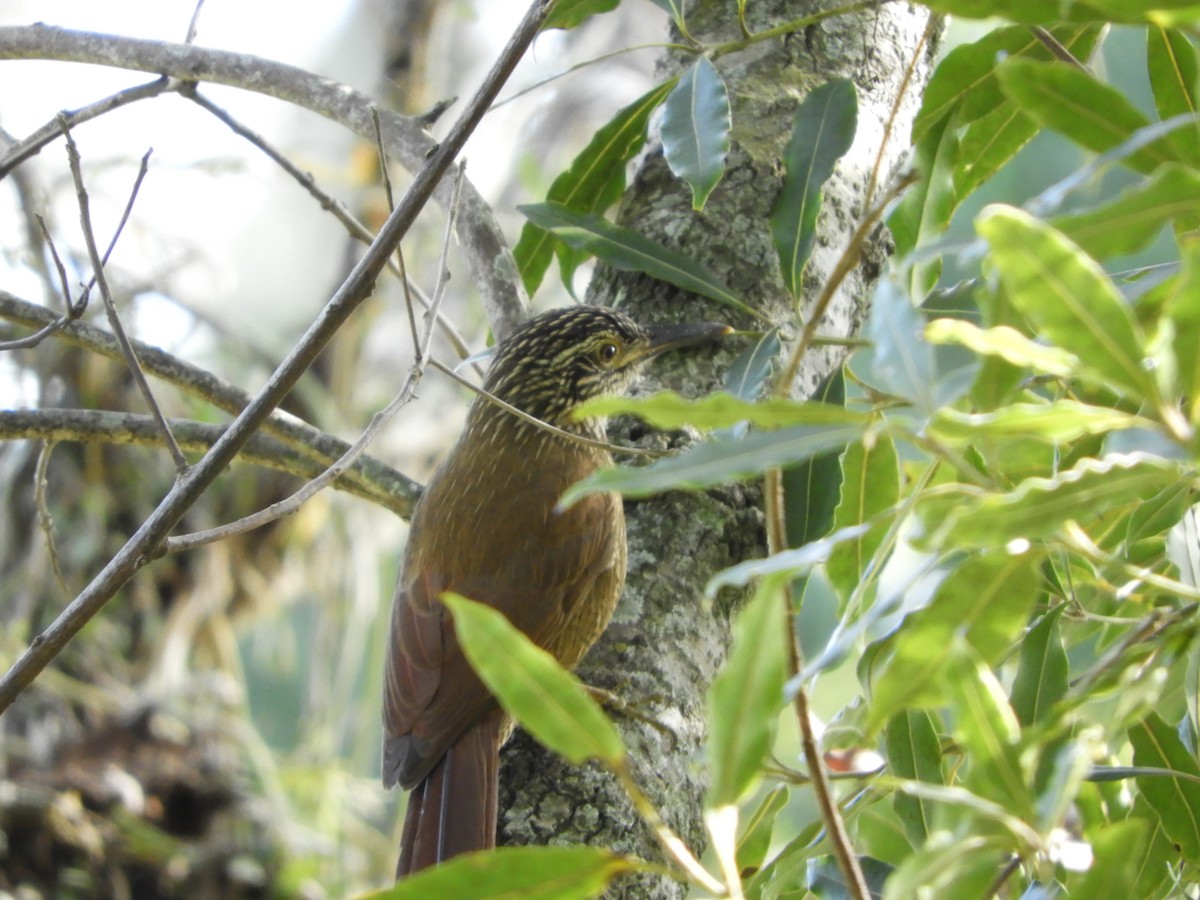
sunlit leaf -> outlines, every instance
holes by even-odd
[[[1002,407],[990,413],[968,414],[949,408],[941,409],[930,424],[930,432],[949,445],[959,446],[990,439],[1036,439],[1054,443],[1072,441],[1083,436],[1136,427],[1146,428],[1155,425],[1151,421],[1116,409],[1086,404],[1070,400],[1060,400],[1043,404],[1020,403]]]
[[[478,900],[586,900],[599,896],[613,880],[622,874],[647,868],[645,864],[616,855],[604,849],[585,846],[548,847],[503,847],[487,852],[462,855],[448,862],[407,877],[392,887],[359,896],[359,900],[429,900],[433,898],[470,898]]]
[[[1152,26],[1147,29],[1147,68],[1159,116],[1163,120],[1182,114],[1197,114],[1200,110],[1200,81],[1196,50],[1186,35],[1178,30]],[[1200,165],[1200,119],[1185,130],[1177,133],[1171,139],[1178,154],[1194,168]]]
[[[572,246],[586,250],[613,267],[625,271],[638,271],[758,317],[758,313],[749,307],[721,282],[719,278],[695,261],[631,230],[614,225],[598,215],[577,212],[559,203],[548,203],[517,207],[530,221],[560,238]]]
[[[755,402],[742,400],[722,390],[696,399],[686,398],[672,391],[661,391],[650,396],[637,398],[618,396],[596,398],[581,405],[574,415],[579,419],[625,414],[637,416],[657,428],[670,429],[690,425],[702,430],[722,429],[744,421],[763,428],[777,428],[801,424],[826,425],[865,425],[872,420],[869,415],[848,410],[841,406],[813,401],[799,401],[777,398]]]
[[[1157,387],[1143,364],[1144,353],[1137,324],[1119,292],[1099,265],[1059,232],[1022,211],[1009,207],[991,206],[976,221],[976,229],[986,239],[1009,301],[1053,343],[1078,357],[1081,363],[1110,386],[1136,399],[1155,398]]]
[[[1020,644],[1020,660],[1012,691],[1012,706],[1019,720],[1026,726],[1040,721],[1048,711],[1067,691],[1069,665],[1058,628],[1058,622],[1066,606],[1060,605],[1041,617],[1030,629]]]
[[[805,99],[798,111],[791,138],[784,154],[785,173],[783,186],[771,215],[772,232],[782,269],[784,283],[795,298],[802,296],[802,275],[816,236],[816,226],[824,184],[832,174],[837,161],[851,146],[857,125],[857,98],[853,82],[846,79],[835,79],[813,90]]]
[[[504,708],[544,745],[577,765],[590,757],[615,764],[625,758],[626,750],[615,728],[576,677],[564,670],[550,654],[536,646],[496,609],[447,592],[442,599],[453,614],[456,632],[464,653],[473,668]]]
[[[664,155],[672,172],[687,182],[692,190],[694,210],[700,211],[722,176],[730,144],[731,117],[729,99],[724,81],[713,63],[702,55],[682,76],[665,101],[661,129]]]
[[[1173,325],[1174,335],[1173,346],[1180,389],[1189,403],[1188,416],[1193,425],[1200,423],[1200,354],[1196,349],[1200,344],[1200,239],[1191,239],[1182,244],[1182,269],[1171,285],[1164,308]]]
[[[886,435],[869,435],[863,440],[849,444],[840,459],[842,473],[840,497],[834,516],[833,526],[835,530],[869,523],[869,530],[855,539],[841,543],[834,549],[825,567],[826,575],[844,601],[861,581],[874,554],[887,532],[890,520],[871,523],[872,518],[893,506],[899,498],[900,488],[899,462],[894,442]]]
[[[713,597],[720,588],[728,586],[743,586],[757,578],[782,573],[793,577],[808,572],[814,566],[825,561],[833,549],[841,543],[857,539],[866,533],[868,526],[857,525],[833,533],[826,537],[808,542],[797,548],[786,550],[763,559],[748,560],[726,569],[713,576],[706,588],[706,596]]]
[[[732,649],[710,690],[708,757],[710,776],[706,807],[710,809],[737,804],[761,778],[761,767],[771,749],[780,711],[785,702],[783,687],[787,672],[789,623],[784,588],[788,577],[775,575],[763,578],[755,594],[738,615],[733,626]]]
[[[925,338],[934,344],[959,343],[980,354],[1000,357],[1013,365],[1032,368],[1039,373],[1069,378],[1077,370],[1078,361],[1075,356],[1057,347],[1049,347],[1033,341],[1011,327],[1002,325],[983,330],[972,323],[959,319],[935,319],[926,326]]]
[[[920,179],[906,190],[887,221],[896,243],[897,254],[902,257],[919,247],[925,247],[946,230],[959,200],[955,185],[955,176],[959,169],[959,139],[956,119],[952,114],[934,124],[914,147],[914,167]],[[941,271],[940,256],[930,260],[924,254],[920,259],[912,260],[907,292],[919,302],[936,283]]]

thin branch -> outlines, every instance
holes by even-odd
[[[163,76],[153,81],[123,90],[74,111],[62,112],[22,140],[14,142],[0,157],[0,181],[9,175],[16,166],[39,153],[43,148],[63,134],[61,121],[64,116],[67,123],[72,128],[99,116],[141,100],[159,96],[177,90],[179,86]],[[0,35],[0,58],[8,57],[4,49],[4,37]]]
[[[38,24],[27,26],[0,27],[0,59],[53,59],[145,71],[186,82],[211,82],[241,88],[297,105],[339,123],[366,140],[374,140],[373,99],[347,86],[296,67],[249,55],[183,44],[81,32]],[[464,188],[458,240],[467,255],[473,282],[479,286],[493,331],[501,339],[525,319],[528,302],[508,245],[489,205],[469,182]],[[411,172],[419,172],[439,146],[416,120],[385,110],[378,111],[390,155]],[[438,202],[445,208],[449,192],[447,186],[437,189]],[[178,88],[165,83],[158,88],[159,93]],[[0,164],[0,179],[8,171]]]
[[[96,243],[90,215],[90,202],[83,180],[79,152],[64,118],[62,123],[70,167],[75,184],[82,230],[93,269],[93,277],[99,288],[110,327],[119,344],[134,381],[152,415],[162,428],[167,446],[175,464],[177,474],[182,475],[187,471],[188,463],[178,445],[146,379],[145,374],[120,320],[104,272],[104,263],[101,259]],[[110,253],[126,221],[148,168],[150,150],[143,157],[126,208],[126,214],[119,223],[109,248]]]
[[[1087,66],[1082,62],[1045,27],[1036,25],[1031,25],[1030,30],[1036,39],[1057,59],[1085,72],[1089,71]]]
[[[197,0],[196,4],[189,23],[184,42],[186,44],[193,44],[197,35],[198,26],[198,22],[205,0]]]
[[[251,403],[251,396],[235,386],[158,348],[135,340],[133,345],[144,367],[156,377],[228,413],[238,415]],[[285,412],[275,410],[262,426],[263,431],[275,437],[293,452],[308,459],[313,466],[296,473],[311,477],[345,452],[349,444],[321,431]],[[372,457],[364,457],[359,467],[346,473],[345,481],[356,485],[354,492],[394,510],[403,517],[409,516],[421,490],[417,484],[393,468]],[[79,321],[62,326],[56,338],[110,359],[120,361],[120,350],[112,334]],[[44,307],[21,300],[0,289],[0,317],[32,327],[44,326],[58,318]],[[197,449],[207,449],[211,441]]]
[[[39,523],[45,539],[47,551],[53,573],[64,594],[73,593],[68,587],[63,572],[55,538],[55,523],[47,501],[46,493],[48,485],[47,473],[49,462],[56,444],[54,440],[44,441],[36,462],[34,478],[34,497]]]
[[[370,296],[375,281],[398,241],[408,230],[503,84],[536,36],[555,0],[535,0],[458,121],[416,174],[402,201],[388,218],[375,241],[300,340],[250,404],[227,429],[213,447],[174,486],[138,530],[47,629],[41,633],[0,680],[0,712],[4,711],[125,583],[157,553],[168,534],[288,393],[354,310]],[[35,27],[27,29],[0,29],[0,48],[13,37],[13,33],[61,35],[60,31]],[[196,48],[185,48],[186,55]]]
[[[165,552],[178,552],[220,540],[258,528],[296,511],[306,502],[331,483],[360,457],[382,428],[405,406],[414,399],[416,389],[424,370],[424,362],[436,323],[438,307],[444,294],[443,283],[449,279],[449,273],[445,269],[445,252],[452,237],[453,217],[456,206],[452,203],[445,234],[442,261],[442,273],[433,298],[433,307],[426,319],[426,329],[415,362],[401,388],[385,408],[373,416],[367,427],[349,449],[329,467],[290,496],[239,520],[199,532],[168,538],[164,545]],[[456,201],[463,178],[463,168],[459,166],[454,197]]]
[[[0,440],[33,440],[147,447],[163,447],[163,438],[154,421],[148,415],[106,410],[57,408],[53,409],[0,410]],[[376,470],[385,468],[369,457],[360,460],[333,483],[333,487],[387,509],[404,518],[410,517],[415,500],[406,482],[400,485]],[[336,457],[316,458],[300,452],[276,439],[260,433],[253,436],[239,451],[235,461],[307,479],[316,478]],[[226,426],[174,418],[170,422],[182,449],[197,454],[208,451],[221,437]]]

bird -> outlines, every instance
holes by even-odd
[[[515,727],[465,660],[441,595],[449,590],[495,608],[564,667],[573,669],[606,627],[623,588],[627,557],[624,513],[619,495],[591,493],[565,510],[557,505],[567,488],[613,460],[606,449],[570,439],[522,419],[481,395],[474,400],[459,438],[429,482],[414,511],[392,606],[384,672],[382,773],[384,785],[410,790],[396,875],[398,879],[461,854],[495,846],[500,747]],[[623,313],[607,307],[575,305],[534,315],[498,345],[485,380],[484,390],[541,421],[580,437],[603,441],[606,423],[598,417],[576,421],[571,412],[587,399],[626,392],[649,359],[665,351],[730,332],[725,324],[697,323],[643,327]]]

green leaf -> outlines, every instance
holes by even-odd
[[[1031,627],[1020,645],[1020,660],[1012,691],[1012,704],[1019,721],[1026,726],[1042,720],[1050,708],[1067,693],[1069,665],[1058,628],[1058,622],[1066,606],[1060,605],[1044,615]]]
[[[770,468],[792,464],[842,446],[862,434],[863,426],[850,424],[795,426],[777,431],[751,433],[743,438],[715,440],[698,444],[682,453],[639,468],[618,467],[602,469],[568,489],[559,503],[567,508],[586,494],[612,491],[629,496],[646,496],[672,489],[700,489],[760,474]]]
[[[644,146],[649,118],[676,83],[673,79],[655,87],[620,111],[600,129],[567,169],[555,178],[548,191],[547,200],[581,212],[602,212],[614,204],[624,191],[626,165]],[[533,223],[526,223],[513,253],[526,290],[532,296],[536,291],[559,243],[558,239]],[[574,270],[569,264],[563,273],[565,282]]]
[[[1138,790],[1158,815],[1164,829],[1179,848],[1184,858],[1194,864],[1200,861],[1200,784],[1181,778],[1137,777]],[[1134,765],[1174,770],[1186,775],[1200,777],[1200,770],[1192,753],[1183,745],[1175,729],[1152,711],[1142,722],[1130,728],[1128,733],[1134,752]]]
[[[1196,50],[1186,35],[1177,30],[1151,26],[1147,30],[1147,68],[1160,119],[1165,120],[1181,114],[1197,114],[1200,110],[1200,86]],[[1200,166],[1200,120],[1196,120],[1188,130],[1178,132],[1171,138],[1177,154],[1194,168]]]
[[[885,735],[888,762],[891,772],[899,778],[943,785],[940,740],[932,718],[927,713],[917,710],[907,710],[896,715],[888,724]],[[926,799],[906,793],[895,793],[892,800],[894,808],[903,825],[913,847],[920,847],[929,835],[932,825],[933,809]]]
[[[738,615],[734,624],[730,655],[714,681],[709,696],[709,724],[708,755],[710,778],[705,808],[716,809],[737,804],[759,781],[763,763],[771,749],[780,711],[785,703],[783,688],[787,673],[789,621],[784,587],[789,579],[785,576],[776,575],[763,578],[754,596]]]
[[[1195,348],[1200,347],[1200,240],[1194,239],[1182,243],[1182,269],[1172,284],[1163,309],[1173,325],[1174,337],[1172,344],[1176,361],[1180,389],[1190,406],[1187,411],[1192,425],[1200,424],[1200,355]]]
[[[1181,478],[1177,466],[1159,457],[1137,452],[1128,454],[1110,454],[1101,459],[1086,458],[1051,478],[1030,478],[1023,481],[1011,492],[950,491],[945,493],[931,493],[917,510],[932,535],[931,543],[936,546],[944,541],[955,547],[998,546],[1019,538],[1037,540],[1055,535],[1066,521],[1093,522],[1110,510],[1142,501]]]
[[[447,591],[441,598],[453,614],[456,632],[464,653],[473,668],[506,711],[517,719],[536,739],[574,764],[593,758],[615,765],[625,759],[626,750],[615,728],[579,681],[560,666],[553,656],[535,645],[497,610]]]
[[[718,277],[693,260],[631,230],[614,225],[598,215],[577,212],[559,203],[546,203],[517,207],[533,223],[553,233],[571,246],[586,250],[616,269],[640,272],[760,318],[760,314],[749,307],[720,281]]]
[[[693,210],[702,210],[707,199],[721,178],[730,145],[731,112],[726,86],[719,72],[707,57],[701,56],[694,65],[685,72],[665,101],[661,130],[664,154],[671,171],[690,185],[693,197]]]
[[[771,215],[772,234],[780,261],[784,283],[795,298],[801,298],[803,270],[813,247],[823,188],[838,160],[852,145],[857,125],[857,98],[853,83],[846,79],[835,79],[813,90],[800,106],[789,143],[784,153],[784,183]]]
[[[788,546],[800,547],[827,534],[832,526],[833,511],[836,507],[840,486],[841,471],[836,452],[815,456],[797,465],[786,467],[782,474],[785,504]],[[823,380],[811,399],[843,406],[845,397],[844,367],[838,367]]]
[[[759,398],[781,349],[781,343],[777,329],[770,329],[735,359],[726,372],[724,384],[726,390],[739,399],[752,402]]]
[[[1104,0],[1076,0],[1067,4],[1049,3],[1045,0],[930,0],[925,5],[936,11],[966,18],[983,19],[997,17],[1028,24],[1050,25],[1066,20],[1074,21],[1115,22],[1129,23],[1190,21],[1200,15],[1200,8],[1194,0]]]
[[[948,445],[959,446],[995,439],[1040,440],[1053,443],[1068,442],[1084,436],[1131,428],[1154,428],[1154,422],[1113,408],[1085,404],[1070,400],[1060,400],[1041,404],[1018,403],[1002,407],[990,413],[968,414],[949,408],[940,409],[930,425],[930,433]]]
[[[580,405],[574,416],[580,419],[627,414],[636,416],[659,429],[671,429],[689,425],[702,430],[724,429],[741,422],[748,422],[758,427],[773,428],[803,424],[814,425],[853,425],[864,426],[872,420],[871,415],[850,411],[838,405],[813,401],[795,401],[782,398],[774,398],[757,402],[742,400],[725,391],[715,392],[698,399],[686,398],[672,391],[661,391],[647,397],[632,397],[616,396],[596,398]]]
[[[786,807],[789,797],[789,789],[785,786],[779,786],[768,792],[754,812],[745,823],[743,833],[738,842],[736,856],[739,868],[744,877],[757,871],[765,860],[774,836],[774,823],[779,812]]]
[[[1146,897],[1137,891],[1137,861],[1144,855],[1149,830],[1146,821],[1130,819],[1103,825],[1088,832],[1087,839],[1092,848],[1093,862],[1086,875],[1079,876],[1077,885],[1071,883],[1069,896],[1090,898],[1088,900],[1126,900],[1133,897]]]
[[[1136,253],[1150,244],[1163,227],[1178,220],[1184,228],[1195,228],[1200,220],[1200,173],[1176,164],[1168,164],[1159,168],[1150,180],[1139,184],[1099,208],[1052,219],[1051,224],[1091,256],[1098,259]]]
[[[915,706],[927,706],[938,700],[941,681],[951,661],[946,649],[957,641],[962,641],[984,662],[995,661],[1007,652],[1024,626],[1038,595],[1040,553],[1013,554],[997,551],[968,558],[940,583],[929,605],[910,614],[896,636],[892,653],[872,679],[873,699],[867,728],[872,731],[901,710]]]
[[[892,507],[899,500],[900,484],[899,462],[894,442],[885,434],[868,434],[861,440],[849,444],[840,459],[842,474],[840,499],[834,515],[833,528],[838,529],[869,523],[870,529],[860,536],[835,547],[825,567],[827,577],[844,602],[850,596],[861,581],[873,556],[880,545],[890,525],[890,519],[871,523],[873,518]]]
[[[1016,366],[1033,368],[1037,373],[1069,378],[1078,368],[1078,358],[1057,347],[1050,347],[1034,342],[1010,326],[1003,325],[982,329],[972,323],[959,319],[935,319],[926,326],[925,337],[929,342],[937,344],[957,343],[967,347],[979,354],[998,357]]]
[[[854,354],[850,363],[852,370],[862,379],[884,394],[906,399],[923,412],[931,413],[940,405],[935,393],[936,371],[933,349],[924,338],[925,322],[905,292],[892,279],[882,279],[876,287],[864,333],[871,346]]]
[[[475,900],[589,900],[600,895],[612,881],[624,873],[649,869],[647,865],[614,854],[607,850],[584,846],[548,847],[503,847],[485,852],[462,855],[434,868],[427,869],[406,878],[394,886],[360,896],[358,900],[428,900],[432,898],[471,898]]]
[[[1007,61],[996,69],[1002,88],[1019,106],[1021,111],[1031,116],[1044,127],[1057,131],[1083,147],[1098,153],[1111,149],[1129,139],[1137,130],[1150,124],[1148,119],[1117,89],[1099,82],[1088,72],[1060,63],[1043,63],[1016,59]],[[1140,172],[1148,173],[1161,164],[1179,160],[1168,138],[1164,137],[1123,158],[1122,162]]]
[[[1024,212],[1008,207],[990,206],[976,219],[976,229],[991,246],[991,256],[1011,304],[1032,322],[1049,341],[1075,355],[1094,377],[1135,400],[1156,400],[1158,386],[1145,369],[1140,329],[1117,289],[1100,266],[1055,229]]]
[[[825,561],[833,549],[840,543],[856,539],[867,532],[867,525],[857,525],[835,532],[827,537],[813,540],[797,548],[786,550],[763,559],[748,560],[723,570],[714,575],[706,587],[706,597],[713,598],[720,588],[728,586],[743,586],[757,578],[778,574],[794,577],[808,572],[815,566]]]
[[[542,26],[543,31],[554,29],[573,29],[589,18],[594,15],[611,11],[619,5],[620,0],[557,0]]]
[[[903,258],[919,246],[924,247],[932,243],[933,239],[946,231],[959,200],[955,187],[955,174],[958,169],[959,147],[957,123],[954,116],[947,116],[931,127],[915,146],[914,168],[921,178],[906,190],[887,222],[895,240],[897,255]],[[922,259],[912,260],[908,291],[917,300],[922,299],[937,282],[941,269],[940,257],[930,260],[922,255]]]

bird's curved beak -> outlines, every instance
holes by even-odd
[[[639,359],[646,359],[667,351],[729,334],[734,331],[730,326],[720,323],[684,323],[652,326],[648,328],[649,340],[640,350],[637,355]]]

